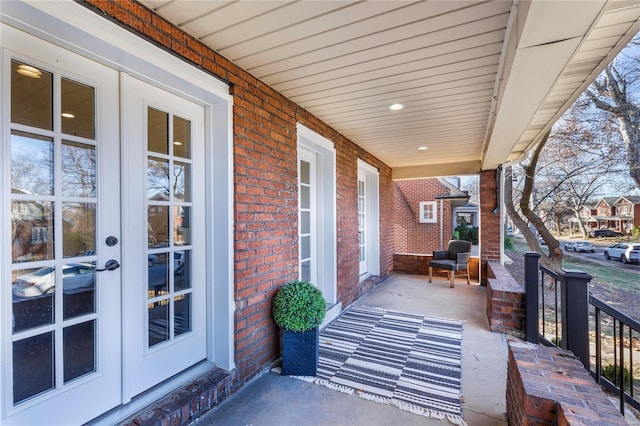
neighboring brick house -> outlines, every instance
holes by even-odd
[[[640,196],[627,196],[617,197],[604,197],[599,200],[593,205],[584,206],[580,211],[580,215],[581,219],[585,225],[587,231],[599,229],[611,229],[629,235],[635,226],[640,226]],[[577,218],[573,217],[569,219],[569,228],[571,233],[580,229]]]
[[[457,187],[445,178],[433,178],[429,179],[415,179],[398,181],[394,182],[395,192],[396,227],[396,254],[428,254],[436,250],[446,249],[447,242],[452,238],[453,229],[456,225],[453,221],[453,209],[458,206],[465,206],[468,200],[468,194]]]

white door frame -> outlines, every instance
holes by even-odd
[[[321,290],[326,301],[330,304],[337,304],[337,253],[336,192],[336,151],[333,143],[317,133],[298,123],[297,127],[299,160],[303,152],[314,156],[316,160],[316,203],[317,247],[316,256],[317,278],[318,282],[314,284]]]
[[[365,209],[366,214],[365,218],[366,222],[365,226],[366,262],[366,272],[360,276],[360,280],[364,279],[369,276],[376,276],[380,275],[380,234],[379,191],[379,173],[378,169],[360,159],[357,159],[358,174],[366,176],[365,193],[365,200],[366,204]]]

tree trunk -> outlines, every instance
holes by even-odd
[[[557,271],[561,268],[563,254],[558,242],[546,227],[540,217],[530,209],[532,191],[533,187],[535,170],[540,153],[549,136],[548,132],[543,139],[538,145],[534,151],[528,164],[525,168],[525,180],[524,187],[519,206],[522,216],[518,213],[513,202],[513,174],[511,166],[505,169],[505,203],[507,211],[515,225],[524,236],[530,248],[541,255],[540,259],[542,264],[549,268]],[[542,249],[534,232],[530,229],[529,224],[533,225],[535,229],[545,242],[549,250],[549,254],[547,256]]]

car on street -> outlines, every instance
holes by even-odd
[[[617,259],[625,263],[629,263],[634,262],[638,264],[640,260],[640,244],[624,243],[618,243],[614,245],[605,249],[604,255],[607,260],[612,259]]]
[[[570,251],[568,250],[572,250],[576,252],[588,252],[595,253],[595,247],[592,243],[584,241],[576,241],[574,242],[567,242],[565,245],[565,250]]]
[[[13,286],[13,292],[15,296],[26,298],[40,296],[44,294],[55,292],[55,272],[53,267],[43,267],[32,272],[19,276]],[[65,264],[63,267],[63,291],[66,293],[73,293],[94,288],[95,278],[95,266],[90,263]]]
[[[599,229],[595,230],[589,231],[589,236],[594,237],[592,238],[605,237],[618,237],[623,236],[623,234],[617,231],[616,231],[609,229]]]

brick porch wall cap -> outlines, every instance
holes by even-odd
[[[545,411],[551,407],[548,403],[552,403],[557,416],[557,424],[576,425],[624,425],[628,424],[608,397],[573,353],[567,350],[512,340],[509,343],[509,365],[518,371],[507,374],[518,374],[525,396],[524,406],[533,410],[525,415],[540,419],[553,414]]]
[[[487,261],[488,269],[488,279],[491,279],[492,284],[491,286],[493,290],[515,293],[524,293],[524,288],[515,280],[501,263],[497,261]]]

